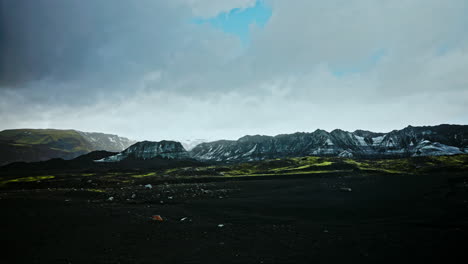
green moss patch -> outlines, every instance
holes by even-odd
[[[4,181],[0,181],[0,186],[3,186],[9,183],[15,183],[30,182],[34,182],[51,179],[55,178],[55,176],[51,176],[49,175],[47,176],[35,176],[25,177],[13,179],[6,180]]]
[[[152,173],[140,174],[131,175],[131,177],[136,178],[141,178],[148,177],[157,176],[157,173],[155,172],[150,172]]]
[[[105,190],[101,189],[86,189],[86,191],[91,192],[101,193],[105,193]]]

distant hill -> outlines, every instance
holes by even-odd
[[[54,158],[71,159],[92,151],[101,150],[113,152],[120,152],[136,142],[126,138],[115,135],[100,133],[83,132],[75,130],[41,129],[14,129],[12,130],[5,130],[0,132],[0,165],[21,161],[26,162],[42,161]]]

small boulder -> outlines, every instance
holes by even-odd
[[[154,215],[150,218],[154,221],[164,221],[162,217],[159,215]]]
[[[352,192],[352,189],[348,187],[343,187],[339,189],[341,190],[339,191],[346,192]]]

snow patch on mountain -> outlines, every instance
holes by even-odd
[[[347,150],[345,150],[338,154],[338,157],[341,157],[350,158],[354,156],[355,155],[351,154],[353,153]]]
[[[257,144],[255,144],[255,145],[251,150],[244,154],[242,155],[245,156],[249,156],[256,150]]]
[[[412,156],[430,156],[451,155],[461,154],[464,152],[459,149],[458,147],[449,146],[436,142],[431,142],[427,140],[422,140],[418,145],[415,150],[415,152]]]
[[[384,136],[380,136],[372,138],[373,146],[376,146],[381,144],[384,138]]]
[[[127,148],[137,142],[127,138],[114,135],[101,133],[91,132],[86,132],[76,131],[92,145],[95,150],[104,150],[114,152],[118,152],[123,150]]]
[[[368,145],[364,139],[364,137],[358,136],[353,136],[357,139],[358,145],[362,146],[366,146]]]

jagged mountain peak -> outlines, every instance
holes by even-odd
[[[330,134],[325,130],[321,129],[317,129],[313,132],[311,133],[313,134],[317,134],[326,135]]]
[[[329,133],[333,134],[337,134],[350,133],[341,129],[335,129],[333,130]]]

